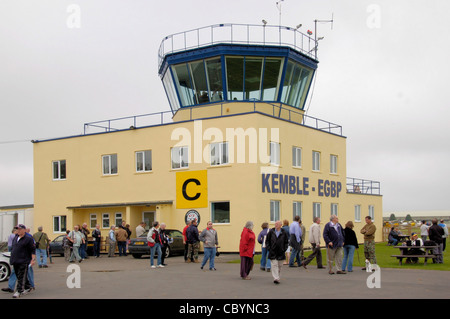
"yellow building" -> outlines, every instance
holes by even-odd
[[[100,223],[105,236],[111,225],[119,224],[124,220],[134,229],[143,219],[148,225],[155,220],[166,223],[168,227],[182,230],[188,218],[200,218],[199,229],[203,229],[210,219],[218,232],[221,252],[238,252],[240,234],[246,222],[252,220],[255,225],[254,231],[258,235],[261,223],[287,219],[290,223],[295,215],[300,215],[307,230],[315,215],[321,217],[323,226],[332,214],[337,214],[342,225],[353,220],[358,239],[363,242],[359,230],[365,223],[364,216],[371,215],[378,229],[376,240],[382,239],[382,199],[378,182],[346,178],[346,139],[339,125],[305,115],[303,109],[318,62],[308,49],[297,44],[315,41],[296,30],[288,28],[296,40],[292,43],[256,43],[250,31],[244,44],[210,37],[213,41],[197,45],[193,48],[175,46],[180,37],[190,37],[188,32],[166,37],[161,44],[159,73],[170,103],[172,120],[166,121],[167,112],[85,124],[85,134],[49,140],[34,141],[34,224],[46,228],[51,238],[78,224],[87,223],[90,228]],[[194,35],[231,29],[236,25],[218,25],[191,31]]]

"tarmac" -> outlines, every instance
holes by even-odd
[[[145,299],[159,300],[163,299],[194,300],[200,301],[218,299],[233,301],[245,300],[340,299],[381,299],[413,299],[417,298],[434,300],[450,298],[450,271],[444,271],[383,268],[371,273],[364,271],[359,267],[346,274],[328,274],[328,269],[319,269],[314,265],[309,265],[306,270],[302,267],[291,268],[287,266],[282,267],[280,284],[275,286],[271,272],[261,271],[257,263],[250,274],[251,280],[241,280],[240,275],[240,263],[228,263],[232,260],[239,260],[239,254],[221,254],[215,261],[216,271],[210,271],[207,263],[202,271],[199,263],[185,263],[182,255],[166,258],[167,267],[151,269],[149,257],[135,259],[131,255],[110,257],[103,255],[99,258],[90,257],[80,263],[68,263],[61,257],[52,257],[53,263],[47,268],[34,267],[34,277],[36,289],[20,299],[45,299],[49,300],[80,299]],[[0,292],[0,299],[12,299],[12,293]],[[0,288],[7,288],[7,282],[0,282]],[[202,260],[203,254],[198,259]]]

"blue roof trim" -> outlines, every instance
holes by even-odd
[[[286,57],[294,60],[314,70],[317,69],[318,61],[311,58],[289,47],[252,45],[232,44],[219,44],[210,46],[194,49],[166,55],[159,71],[160,76],[164,75],[169,65],[173,65],[197,60],[210,58],[223,55],[255,56],[268,57]]]

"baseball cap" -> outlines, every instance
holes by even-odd
[[[19,224],[13,228],[17,229],[26,229],[26,226],[22,224]]]

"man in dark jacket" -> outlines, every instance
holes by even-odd
[[[12,242],[12,247],[11,254],[10,263],[14,268],[17,278],[17,291],[14,293],[13,298],[18,298],[23,295],[27,294],[30,290],[31,286],[30,282],[28,278],[28,265],[33,266],[36,260],[36,252],[35,243],[32,236],[26,236],[26,227],[22,224],[16,225],[17,232]]]
[[[445,234],[444,230],[440,225],[439,227],[438,222],[436,218],[432,220],[432,225],[428,230],[429,235],[429,239],[435,242],[438,247],[434,249],[433,253],[437,256],[435,260],[436,263],[443,263],[443,240],[442,236]]]
[[[336,273],[339,274],[346,274],[346,272],[341,270],[342,268],[343,252],[343,248],[344,240],[345,236],[342,227],[338,221],[338,217],[335,215],[330,216],[330,222],[326,224],[323,232],[323,236],[327,249],[327,261],[329,272],[329,274],[334,274],[333,270],[333,263],[334,261],[337,270]]]
[[[186,234],[188,246],[188,256],[189,256],[193,257],[193,262],[198,263],[199,263],[198,259],[198,255],[200,244],[199,234],[197,226],[197,220],[193,220],[190,225],[186,231]],[[190,259],[188,259],[189,263]]]
[[[280,273],[283,262],[285,258],[285,253],[287,249],[289,239],[287,234],[285,230],[281,228],[282,224],[280,220],[275,222],[275,227],[269,230],[266,239],[266,247],[269,253],[268,257],[271,262],[271,270],[275,285],[280,283]]]

